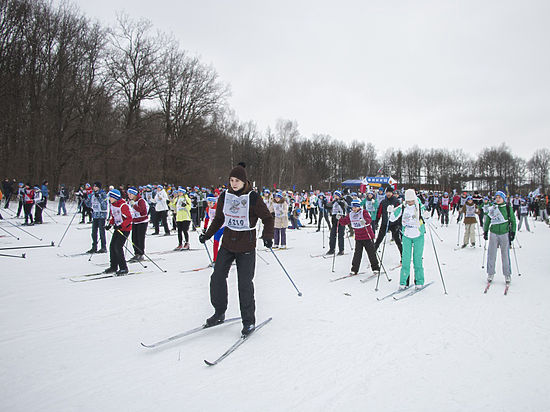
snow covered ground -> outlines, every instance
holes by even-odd
[[[204,365],[203,359],[214,360],[240,336],[240,323],[215,328],[156,349],[145,349],[139,342],[152,342],[202,324],[212,311],[209,301],[209,270],[187,273],[179,271],[205,266],[209,260],[194,231],[190,242],[195,251],[157,254],[177,246],[177,237],[147,237],[147,252],[168,273],[162,273],[151,264],[139,275],[78,283],[70,282],[67,277],[104,270],[108,255],[64,257],[90,248],[90,225],[79,225],[76,218],[60,248],[28,249],[26,259],[1,257],[0,296],[0,409],[4,411],[211,411],[541,411],[550,410],[550,345],[550,301],[548,291],[550,229],[538,221],[534,234],[519,232],[517,255],[522,276],[518,277],[512,254],[513,280],[508,296],[503,296],[504,282],[498,262],[496,280],[486,296],[483,292],[486,275],[481,268],[483,247],[456,251],[457,223],[437,230],[443,241],[434,238],[449,295],[444,294],[430,238],[426,238],[425,259],[426,280],[435,283],[424,291],[401,301],[375,299],[397,289],[399,270],[390,271],[391,283],[381,278],[379,292],[374,292],[375,282],[361,283],[357,277],[334,282],[328,280],[349,273],[352,254],[336,258],[334,274],[331,270],[332,260],[309,255],[323,253],[322,236],[311,228],[288,232],[289,251],[276,252],[303,294],[300,298],[270,252],[257,251],[269,264],[258,258],[255,279],[258,323],[271,315],[274,320],[215,368]],[[22,238],[18,241],[0,232],[0,247],[58,243],[71,217],[55,217],[57,224],[45,215],[45,225],[23,228],[44,239],[41,243],[3,221],[0,226]],[[235,268],[229,275],[230,291],[228,317],[239,315]],[[387,243],[384,261],[387,270],[400,262],[396,245]],[[369,264],[364,253],[362,270]]]

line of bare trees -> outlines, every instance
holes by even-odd
[[[225,183],[228,170],[239,161],[247,162],[251,177],[259,187],[336,188],[346,179],[375,174],[382,168],[382,174],[391,175],[404,185],[438,189],[460,188],[472,180],[479,189],[494,190],[506,184],[513,190],[547,186],[550,166],[550,150],[538,149],[528,161],[514,156],[506,146],[484,149],[475,159],[461,151],[413,148],[405,150],[395,149],[379,154],[371,143],[361,142],[344,143],[327,135],[301,136],[296,121],[279,120],[272,129],[260,132],[254,122],[239,122],[227,103],[230,88],[220,80],[216,70],[183,50],[173,37],[156,31],[148,20],[134,20],[125,15],[118,15],[116,27],[104,27],[88,19],[67,2],[55,7],[45,0],[0,0],[0,175],[34,183],[47,178],[53,188],[62,183],[72,185],[98,179],[118,184],[158,182],[207,185]]]

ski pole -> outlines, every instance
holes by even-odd
[[[74,219],[78,213],[78,208],[73,215],[63,234],[61,239],[60,240],[58,244],[58,247],[60,247],[63,240],[68,230]]]
[[[334,272],[335,260],[336,252],[334,249],[333,253],[332,266],[332,272]],[[336,231],[338,230],[337,228]],[[336,244],[335,247],[336,249]],[[337,234],[336,235],[337,237]]]
[[[459,246],[460,236],[460,232],[461,222],[459,222],[458,225],[457,241],[457,247]]]
[[[213,265],[213,261],[210,254],[207,246],[206,243],[203,243],[204,246],[207,253],[209,259],[211,263],[211,265]]]
[[[257,254],[258,258],[259,256],[261,260],[262,258],[262,262],[263,261],[268,265],[270,264],[266,259],[259,254]]]
[[[38,237],[27,231],[14,224],[11,222],[8,221],[6,222],[18,229],[31,236],[36,239],[40,241],[43,241],[43,239]]]
[[[445,294],[449,294],[447,292],[445,283],[443,277],[439,261],[435,245],[432,234],[432,230],[430,228],[430,235],[434,252],[436,259],[440,275],[442,282],[444,288]]]
[[[123,233],[120,229],[115,229],[127,240],[141,253],[162,272],[165,273],[168,271],[164,270],[157,264],[146,254],[138,247],[126,236]]]
[[[516,267],[518,272],[518,276],[522,276],[521,275],[519,268],[516,252],[515,248],[513,247],[512,246],[513,251],[516,264]]]
[[[51,244],[47,245],[39,245],[29,246],[11,247],[4,247],[0,248],[0,250],[9,250],[22,249],[39,248],[52,247],[54,246],[54,242],[52,240]]]
[[[388,217],[387,224],[384,235],[384,243],[381,256],[380,259],[380,264],[382,268],[383,266],[383,259],[385,251],[386,243],[386,238],[389,227],[389,215]],[[380,290],[378,289],[380,274],[378,274],[377,278],[377,282],[375,287],[375,291],[376,291]],[[387,273],[384,268],[384,271],[386,274],[387,277]]]
[[[438,235],[437,230],[434,230],[434,232],[437,238],[442,242],[443,242],[443,239]],[[429,223],[432,228],[432,229],[436,229],[435,225],[432,224],[432,222],[429,222]]]
[[[322,221],[321,220],[322,231],[323,245],[323,249],[325,248],[325,244],[324,231],[324,212],[323,210],[323,214],[322,218],[320,215],[320,217]]]
[[[7,233],[11,236],[17,239],[18,240],[20,240],[20,238],[12,234],[12,233],[0,226],[0,229]]]
[[[46,211],[48,210],[47,207],[44,207],[37,205],[53,222],[57,224],[58,222]]]
[[[298,293],[298,296],[302,296],[302,292],[300,292],[296,285],[284,267],[277,256],[274,252],[272,248],[269,248],[276,259],[285,273],[288,278]]]
[[[26,258],[26,254],[22,253],[24,254],[18,255],[2,254],[0,254],[1,257],[5,257],[22,258],[22,259]]]
[[[521,247],[522,249],[522,246],[519,241],[516,235],[515,240],[516,242],[520,249]]]
[[[487,240],[485,240],[484,243],[484,249],[482,261],[482,269],[486,266],[484,266],[485,264],[485,257],[487,249],[486,247],[487,243]]]

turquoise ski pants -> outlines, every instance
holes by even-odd
[[[406,285],[410,275],[411,255],[413,260],[415,280],[415,285],[424,285],[423,253],[424,245],[424,236],[423,234],[416,238],[409,238],[403,235],[402,242],[403,251],[402,254],[402,265],[400,275],[400,285]]]

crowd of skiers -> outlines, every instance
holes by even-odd
[[[287,230],[300,230],[307,221],[318,232],[327,228],[329,235],[329,256],[343,255],[346,231],[355,241],[350,277],[359,274],[363,249],[367,254],[373,275],[379,276],[383,262],[386,235],[390,234],[400,254],[400,290],[409,287],[411,282],[411,263],[414,269],[414,288],[421,289],[424,284],[423,255],[425,233],[435,222],[446,228],[451,218],[464,227],[463,248],[476,245],[476,232],[486,240],[488,284],[494,279],[497,250],[501,250],[502,268],[506,284],[511,282],[511,272],[509,251],[517,230],[524,226],[529,231],[528,215],[548,223],[548,197],[536,192],[524,197],[517,195],[510,198],[502,191],[484,197],[478,192],[417,192],[412,188],[399,191],[390,186],[359,193],[348,190],[296,192],[253,188],[248,179],[244,163],[240,164],[230,171],[228,185],[215,188],[156,185],[111,187],[104,191],[101,181],[82,185],[72,193],[78,204],[73,217],[81,215],[80,224],[91,223],[92,247],[86,253],[107,253],[106,231],[111,231],[110,265],[104,272],[123,276],[129,272],[123,249],[127,241],[132,242],[134,262],[143,260],[146,248],[145,241],[149,220],[154,230],[151,235],[160,235],[161,224],[165,236],[176,230],[179,242],[173,251],[190,250],[189,231],[202,230],[198,240],[202,243],[213,237],[213,271],[210,281],[210,299],[215,312],[206,322],[207,327],[224,322],[227,305],[227,276],[233,261],[237,263],[239,298],[244,336],[255,329],[255,308],[253,278],[255,269],[256,227],[261,219],[263,244],[268,250],[287,249]],[[6,209],[13,197],[19,202],[16,218],[23,212],[26,225],[40,224],[49,197],[48,182],[44,181],[41,186],[19,183],[15,192],[14,183],[6,179],[2,186]],[[62,184],[56,193],[58,200],[57,214],[67,215],[66,202],[71,195]]]

